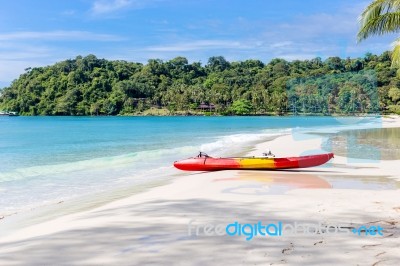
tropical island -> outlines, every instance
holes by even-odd
[[[189,63],[185,57],[177,57],[168,61],[152,59],[146,64],[123,61],[112,61],[98,58],[94,55],[81,56],[44,67],[27,68],[24,73],[9,86],[0,90],[0,110],[14,111],[21,115],[55,115],[74,116],[97,115],[275,115],[295,114],[348,115],[370,113],[400,113],[400,71],[391,65],[391,52],[387,51],[378,56],[368,53],[362,58],[350,58],[330,57],[324,60],[318,57],[310,60],[297,60],[289,62],[283,59],[274,59],[266,64],[259,60],[229,62],[222,56],[211,57],[204,66],[199,62]]]

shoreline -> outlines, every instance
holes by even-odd
[[[399,189],[368,190],[335,188],[325,180],[326,176],[353,178],[360,177],[384,177],[400,182],[400,176],[395,170],[400,161],[382,161],[376,164],[355,162],[349,162],[346,157],[336,156],[334,160],[326,166],[312,168],[302,171],[280,171],[268,172],[246,171],[226,171],[206,173],[188,173],[173,179],[165,185],[153,187],[140,193],[110,202],[98,207],[76,213],[64,215],[55,219],[23,228],[0,240],[0,262],[7,266],[7,258],[15,254],[23,252],[27,258],[18,257],[16,265],[23,264],[28,261],[39,264],[54,264],[61,257],[49,254],[60,247],[69,251],[62,260],[72,263],[94,264],[102,262],[115,263],[127,262],[144,263],[161,263],[166,258],[175,258],[182,263],[194,263],[189,254],[196,254],[196,262],[203,263],[220,261],[236,263],[238,259],[247,262],[260,263],[265,260],[276,263],[290,262],[309,263],[315,259],[321,259],[324,252],[336,254],[339,261],[345,262],[357,249],[359,262],[384,261],[390,263],[400,258],[396,251],[399,247],[397,230],[400,222],[400,203],[397,199]],[[211,237],[187,237],[187,225],[191,218],[199,222],[226,222],[230,219],[239,219],[243,221],[267,220],[340,222],[350,226],[367,223],[380,226],[392,230],[383,238],[351,238],[344,236],[297,236],[272,240],[256,239],[249,243],[241,238]],[[282,156],[301,154],[309,149],[318,150],[322,141],[321,137],[293,139],[293,135],[284,135],[269,141],[257,144],[247,155],[258,155],[267,148],[276,151],[283,146],[292,148],[276,155]],[[383,118],[383,127],[400,127],[400,117]],[[224,247],[234,249],[238,252],[230,257],[222,252]],[[50,253],[44,257],[33,256],[44,249]],[[341,243],[346,252],[336,253],[337,243]],[[210,250],[214,248],[221,252],[210,256]],[[290,187],[283,192],[275,190],[283,186]],[[93,249],[84,249],[92,245]],[[153,232],[160,227],[161,231]],[[193,248],[187,247],[193,243]]]
[[[279,145],[280,141],[276,142],[278,145],[271,145],[265,143],[274,143],[273,141],[278,138],[282,138],[287,137],[291,133],[285,133],[278,136],[270,136],[263,140],[259,141],[254,141],[253,146],[240,149],[242,150],[235,155],[238,156],[259,156],[264,151],[272,147],[276,150],[280,149]],[[400,128],[400,115],[392,115],[390,116],[382,117],[382,121],[384,121],[384,125],[382,122],[382,128]],[[174,179],[186,174],[180,171],[166,180],[154,181],[148,184],[139,184],[140,187],[153,187],[151,183],[162,183],[169,182]],[[128,188],[117,188],[112,190],[108,192],[100,192],[95,195],[106,195],[118,194],[118,191],[123,190],[136,190],[137,183]],[[278,154],[281,156],[290,156],[295,155],[300,156],[301,152],[291,149],[290,152],[285,152]],[[42,206],[39,206],[32,209],[34,211],[41,208],[50,208],[65,201],[60,202]],[[84,201],[90,202],[89,198],[93,198],[93,195],[86,195]],[[8,215],[4,215],[2,219],[13,216],[20,213],[18,212]],[[338,132],[359,130],[360,129],[343,129]],[[113,200],[108,201],[106,200],[99,204],[101,205],[109,203],[113,201]],[[81,198],[69,200],[72,202],[78,202]],[[305,145],[315,146],[315,143],[309,143]],[[125,198],[130,196],[123,195],[119,197],[121,198]],[[89,203],[86,205],[97,205],[94,203]],[[321,141],[319,141],[318,144],[320,147]],[[305,133],[306,135],[315,133]],[[87,207],[82,209],[87,209],[91,207]],[[143,188],[138,190],[143,191]],[[320,135],[317,139],[322,137]],[[338,157],[336,154],[335,156],[337,159]],[[303,151],[301,148],[299,151]],[[373,128],[367,128],[370,129],[375,129]],[[320,152],[325,152],[321,150]],[[343,158],[340,159],[343,161]],[[119,198],[117,195],[116,198]],[[342,116],[346,118],[346,116]]]
[[[214,113],[213,114],[203,113],[183,113],[186,111],[182,111],[182,113],[169,114],[158,114],[154,113],[136,114],[128,114],[106,115],[19,115],[9,115],[13,117],[175,117],[196,116],[219,117],[258,117],[262,116],[269,117],[331,117],[335,118],[340,117],[395,117],[400,116],[400,115],[394,113],[380,114],[358,113],[360,114],[346,114],[334,113],[330,114],[306,113],[303,114],[299,113],[295,114],[291,113],[266,113],[256,114],[230,115]],[[4,117],[10,116],[8,115],[4,115]]]

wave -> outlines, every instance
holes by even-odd
[[[267,140],[287,134],[300,135],[310,133],[336,133],[344,130],[377,128],[382,124],[381,119],[373,118],[334,118],[343,121],[342,125],[311,127],[303,127],[268,129],[261,130],[255,133],[241,133],[215,137],[208,142],[203,139],[193,140],[194,144],[189,146],[182,146],[169,149],[168,148],[152,150],[147,150],[114,156],[109,156],[59,164],[42,165],[15,169],[11,171],[0,173],[0,183],[25,179],[34,178],[47,177],[51,176],[54,180],[60,175],[70,174],[74,173],[80,175],[79,173],[109,171],[124,172],[123,169],[136,169],[137,174],[145,170],[156,169],[163,167],[171,166],[174,161],[196,155],[200,151],[205,152],[215,156],[232,156],[254,143]],[[124,173],[126,175],[132,173]]]
[[[334,133],[341,130],[379,127],[379,120],[369,119],[354,123],[344,123],[335,126],[301,127],[292,127],[258,130],[254,132],[241,132],[233,134],[209,137],[205,136],[193,137],[190,142],[186,140],[182,141],[178,136],[172,141],[175,143],[163,143],[163,147],[122,154],[115,156],[107,156],[70,162],[23,167],[0,173],[1,194],[0,209],[13,210],[28,209],[32,207],[100,192],[115,188],[133,186],[144,182],[161,180],[179,172],[174,169],[172,165],[174,161],[194,156],[200,151],[205,152],[212,156],[233,156],[257,143],[287,134],[308,133]],[[166,147],[176,145],[172,148]]]
[[[136,168],[143,171],[163,167],[171,166],[174,161],[194,155],[200,151],[206,152],[217,155],[228,155],[237,152],[240,147],[259,141],[289,133],[289,129],[285,130],[266,130],[261,133],[252,133],[236,134],[218,137],[211,142],[189,146],[183,146],[170,149],[167,148],[155,150],[148,150],[114,156],[97,158],[73,162],[35,166],[20,168],[7,172],[0,173],[0,183],[32,178],[42,178],[51,176],[54,180],[58,176],[68,174],[83,175],[78,172],[84,172],[117,171],[126,168]],[[138,174],[142,171],[137,171]]]
[[[153,150],[144,151],[116,156],[104,157],[67,163],[35,166],[16,169],[12,171],[4,173],[0,173],[0,182],[4,182],[27,178],[42,176],[55,175],[90,170],[94,170],[99,171],[109,169],[117,169],[121,167],[125,167],[131,165],[136,165],[140,163],[144,164],[149,162],[179,153],[186,153],[195,150],[194,147],[188,146],[171,149]]]
[[[264,141],[280,136],[290,133],[290,129],[275,129],[273,130],[269,129],[267,130],[263,130],[262,133],[254,133],[236,134],[232,135],[224,136],[215,141],[210,143],[206,143],[200,146],[200,150],[206,152],[211,153],[215,153],[220,156],[236,154],[239,152],[237,151],[246,147],[246,146],[256,142]]]

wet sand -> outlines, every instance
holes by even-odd
[[[400,160],[400,128],[383,128],[379,129],[373,129],[353,130],[341,132],[330,137],[326,144],[324,146],[331,149],[336,155],[344,156],[353,158],[375,160]]]

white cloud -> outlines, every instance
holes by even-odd
[[[279,48],[292,46],[293,42],[289,41],[280,41],[282,42],[277,42],[270,44],[270,47],[273,48]]]
[[[39,67],[48,65],[69,58],[73,58],[79,54],[84,55],[91,53],[98,54],[91,45],[87,48],[82,48],[76,51],[72,45],[64,44],[67,42],[103,42],[106,47],[109,42],[123,41],[124,39],[118,36],[109,34],[101,34],[84,31],[70,31],[57,30],[53,31],[23,31],[4,33],[0,33],[0,84],[6,84],[17,78],[22,73],[24,73],[24,69],[28,67]],[[57,42],[56,44],[51,42]]]
[[[283,54],[278,57],[289,61],[298,60],[306,60],[311,59],[316,57],[314,53],[306,54],[308,53],[295,53],[291,54],[290,53],[286,54]]]
[[[92,8],[91,10],[93,14],[102,14],[114,12],[121,9],[128,7],[134,4],[134,1],[130,0],[96,0],[93,4]]]
[[[324,58],[331,56],[348,57],[361,56],[368,51],[378,53],[390,48],[390,43],[396,39],[391,35],[367,40],[359,44],[356,43],[356,34],[358,29],[357,18],[368,3],[363,1],[362,3],[349,3],[339,9],[329,12],[306,15],[301,15],[282,21],[266,20],[258,21],[239,18],[234,22],[226,22],[222,20],[190,21],[183,29],[173,23],[161,19],[149,22],[156,25],[154,30],[147,33],[143,41],[144,45],[139,45],[139,38],[130,42],[131,37],[125,39],[119,36],[108,34],[101,34],[84,31],[67,31],[59,30],[42,32],[34,31],[23,31],[7,33],[0,33],[0,84],[16,78],[28,67],[43,66],[74,57],[79,54],[84,55],[90,53],[109,59],[122,59],[145,63],[149,58],[157,58],[168,60],[177,56],[184,56],[193,61],[201,61],[206,62],[210,56],[221,55],[230,60],[245,60],[250,58],[259,59],[266,62],[273,58],[279,57],[287,60],[304,59],[310,59],[318,56]],[[93,4],[90,13],[102,18],[126,9],[137,9],[152,6],[164,0],[92,0]],[[82,45],[78,47],[64,43],[72,41],[76,42],[93,41],[103,42],[101,45]],[[107,43],[117,41],[118,46]]]
[[[284,24],[280,25],[280,29],[289,31],[297,35],[302,35],[305,37],[314,37],[327,34],[344,35],[354,34],[357,30],[358,25],[357,22],[357,18],[355,14],[346,14],[340,13],[334,14],[320,13],[307,16],[303,16],[299,17],[289,24]]]
[[[218,20],[213,21],[212,25],[207,25],[206,21],[188,22],[186,29],[190,30],[186,34],[178,31],[169,34],[167,33],[160,37],[161,42],[156,45],[150,45],[142,49],[135,49],[148,54],[157,54],[164,58],[185,55],[193,58],[200,56],[197,60],[206,58],[213,55],[218,54],[238,60],[242,60],[246,58],[257,58],[267,61],[272,58],[281,57],[289,60],[313,58],[318,56],[324,58],[331,56],[352,57],[361,55],[368,51],[379,53],[387,48],[381,45],[375,46],[376,40],[369,40],[357,45],[356,38],[358,27],[357,17],[369,2],[363,1],[358,3],[350,2],[344,2],[337,9],[319,13],[314,13],[307,15],[297,15],[284,21],[271,19],[251,20],[240,17],[235,21],[226,22]],[[379,43],[384,43],[386,39],[381,39]],[[202,37],[196,39],[196,34]],[[172,32],[173,28],[167,29]]]
[[[35,31],[25,31],[6,33],[0,33],[0,41],[28,40],[51,40],[55,41],[59,40],[76,41],[119,41],[124,39],[116,35],[104,34],[99,34],[91,32],[83,31],[68,31],[58,30],[56,31],[49,31],[45,32]]]
[[[289,60],[310,58],[318,56],[324,58],[331,56],[349,57],[360,56],[368,51],[375,53],[379,53],[390,48],[390,39],[394,38],[392,35],[380,36],[379,39],[373,38],[357,44],[357,34],[359,26],[357,18],[368,4],[368,2],[363,1],[356,3],[347,3],[343,6],[329,13],[324,12],[297,16],[283,23],[267,22],[264,31],[260,33],[260,40],[270,43],[269,50],[272,57],[281,57]],[[388,41],[386,46],[385,41]]]
[[[141,0],[143,1],[137,0],[95,0],[91,8],[90,12],[94,15],[102,15],[109,14],[117,12],[121,10],[130,9],[139,9],[147,7],[159,2],[164,1],[162,0],[145,0],[147,1]]]
[[[0,83],[4,85],[7,84],[11,83],[11,80],[14,79],[18,78],[19,75],[23,73],[25,68],[26,68],[30,65],[32,65],[30,61],[25,61],[5,60],[0,60]]]
[[[248,49],[254,46],[241,42],[237,41],[225,40],[204,40],[188,41],[171,44],[162,45],[156,46],[151,46],[144,48],[145,51],[162,52],[181,52],[201,50],[212,49]]]
[[[8,84],[13,80],[17,78],[20,74],[24,73],[24,70],[29,67],[38,67],[48,65],[55,62],[58,59],[54,58],[56,57],[64,55],[69,51],[62,51],[51,48],[46,46],[36,45],[32,45],[17,43],[6,43],[2,42],[0,46],[0,84],[4,86]]]
[[[38,48],[40,49],[25,49],[10,51],[1,51],[0,54],[0,62],[7,61],[17,61],[30,59],[47,57],[51,55],[48,50],[43,48]]]

